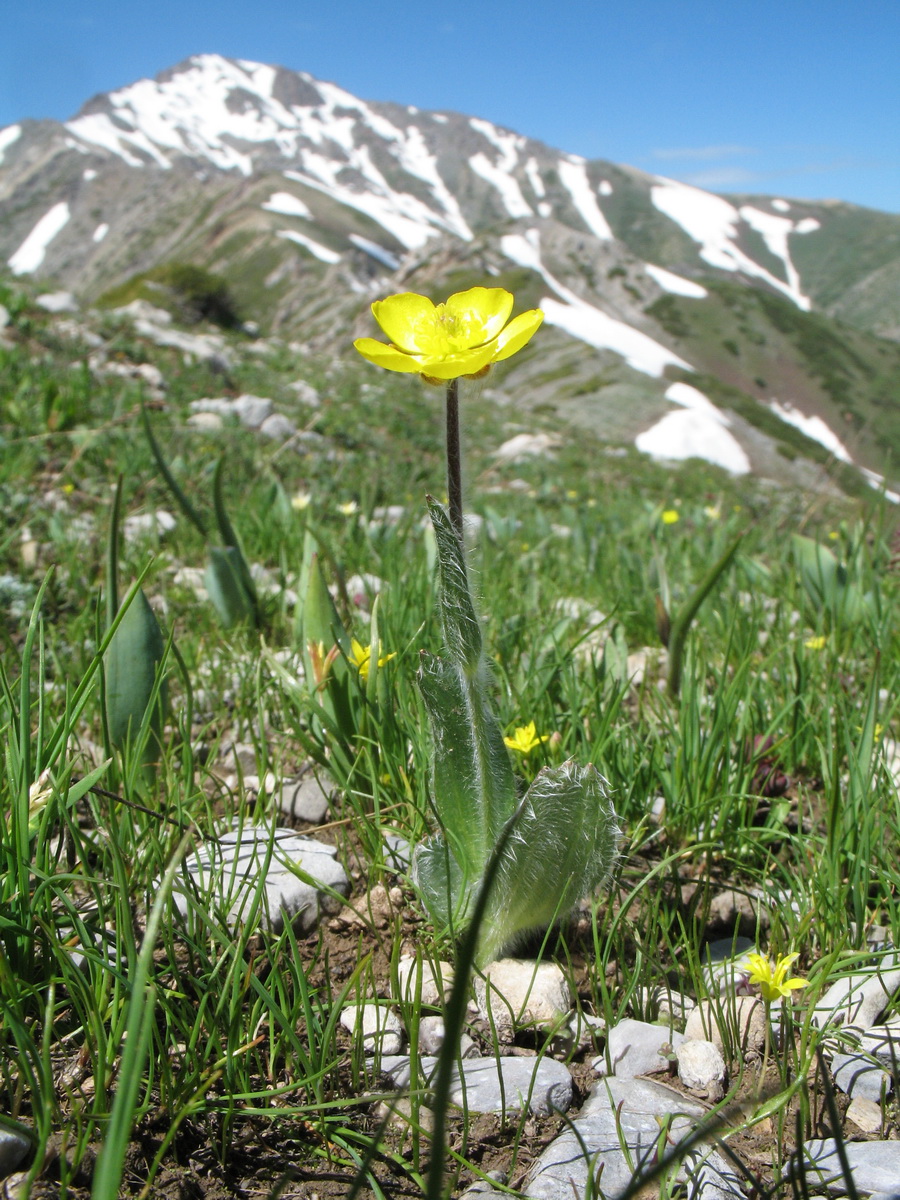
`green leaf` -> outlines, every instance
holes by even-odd
[[[464,924],[469,913],[476,880],[467,877],[442,836],[438,834],[419,844],[416,849],[412,875],[413,881],[436,926],[439,933],[451,933]]]
[[[242,622],[256,623],[256,608],[253,597],[249,595],[244,584],[245,565],[239,550],[232,546],[219,547],[211,546],[209,550],[209,561],[204,576],[204,582],[211,600],[225,629],[229,629]]]
[[[618,853],[619,833],[607,783],[591,764],[582,767],[570,760],[558,767],[541,769],[526,794],[505,850],[499,861],[478,944],[476,959],[481,964],[487,963],[518,937],[533,929],[544,928],[563,915],[608,877]]]
[[[107,715],[111,741],[118,747],[124,746],[130,735],[136,735],[153,694],[158,669],[164,655],[164,640],[156,617],[141,588],[134,596],[106,652],[105,658]],[[161,733],[166,687],[163,681],[155,714],[152,719],[152,728],[158,740]]]

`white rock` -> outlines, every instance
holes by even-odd
[[[297,380],[287,385],[291,390],[295,392],[297,399],[300,403],[313,408],[318,407],[320,403],[320,397],[316,388],[304,380]]]
[[[343,1010],[340,1017],[341,1025],[353,1035],[361,1031],[364,1050],[367,1054],[396,1055],[401,1051],[403,1036],[403,1026],[398,1016],[387,1007],[374,1002],[365,1003],[348,1007]]]
[[[864,1028],[875,1025],[891,998],[900,986],[900,969],[885,969],[884,970],[859,973],[837,980],[819,1001],[812,1013],[812,1022],[821,1028],[828,1024],[843,1025],[850,1024]],[[890,968],[894,967],[895,955],[891,955],[889,960]]]
[[[423,958],[402,955],[398,963],[398,978],[401,998],[408,1002],[414,1002],[418,994],[421,1005],[432,1007],[438,1007],[448,999],[454,980],[454,969],[451,964],[439,959],[433,964]]]
[[[224,426],[223,418],[220,414],[213,412],[206,412],[203,411],[194,413],[187,417],[187,425],[195,429],[203,431],[214,431],[221,430]]]
[[[864,1133],[876,1133],[882,1130],[884,1118],[881,1106],[872,1100],[859,1097],[852,1099],[846,1111],[846,1118],[854,1122]]]
[[[900,1170],[900,1141],[877,1141],[847,1142],[844,1147],[857,1191],[869,1193],[879,1189],[896,1196]],[[829,1194],[843,1196],[847,1194],[835,1140],[830,1138],[810,1140],[803,1145],[803,1152],[807,1175],[807,1184],[816,1187],[824,1184]]]
[[[250,428],[259,429],[265,420],[273,414],[273,404],[270,399],[249,394],[243,394],[232,402],[232,410],[244,425]]]
[[[679,1078],[685,1087],[713,1103],[718,1102],[725,1094],[726,1066],[720,1050],[712,1042],[700,1040],[688,1040],[677,1046],[675,1051]]]
[[[715,1002],[708,1000],[701,1001],[688,1016],[684,1029],[686,1037],[693,1039],[708,1040],[721,1050],[725,1048],[720,1021],[724,1023],[731,1049],[739,1049],[744,1060],[748,1061],[759,1057],[765,1045],[766,1029],[766,1014],[764,1004],[758,996],[738,996],[724,998]]]
[[[342,904],[330,891],[347,897],[351,883],[336,857],[336,848],[313,839],[301,837],[292,830],[249,825],[225,833],[218,840],[205,842],[184,860],[173,890],[173,902],[182,917],[188,918],[194,906],[203,906],[208,912],[221,911],[232,932],[253,916],[262,927],[276,934],[281,931],[287,918],[303,936],[316,928],[322,914],[338,912]],[[300,873],[329,888],[326,892],[299,877]]]
[[[74,295],[70,292],[61,291],[42,294],[36,297],[35,303],[44,310],[51,313],[74,312],[78,310],[78,305]]]
[[[620,1079],[630,1079],[636,1076],[671,1070],[675,1049],[686,1041],[683,1034],[666,1027],[626,1018],[608,1030],[605,1054],[593,1060],[593,1069],[602,1075],[611,1074]]]
[[[525,1109],[536,1114],[546,1114],[556,1111],[566,1112],[573,1100],[573,1088],[571,1076],[564,1064],[547,1057],[492,1057],[470,1058],[455,1066],[451,1079],[451,1103],[470,1112],[516,1112]],[[411,1075],[410,1060],[406,1055],[382,1059],[381,1070],[396,1088],[405,1089],[410,1086]],[[437,1064],[437,1059],[423,1056],[418,1061],[425,1083],[433,1085]]]
[[[168,311],[155,306],[143,299],[137,299],[124,306],[113,310],[113,315],[130,317],[134,320],[141,320],[151,322],[157,325],[167,325],[171,323],[172,317]]]
[[[298,779],[288,780],[283,783],[277,798],[280,811],[311,824],[320,824],[325,818],[328,812],[333,791],[332,785],[326,780],[327,788],[313,773]]]
[[[529,960],[501,959],[490,964],[473,983],[479,1014],[503,1030],[530,1025],[545,1029],[557,1028],[573,1006],[571,991],[567,980],[560,968],[554,964]]]
[[[297,425],[285,415],[278,413],[273,413],[262,421],[259,427],[259,432],[266,437],[278,441],[285,441],[297,432]]]
[[[445,1033],[445,1025],[443,1017],[435,1015],[427,1015],[420,1018],[418,1029],[418,1045],[420,1054],[431,1056],[436,1056],[443,1044]]]
[[[166,510],[157,510],[151,513],[137,514],[127,517],[123,523],[123,531],[126,541],[130,541],[142,536],[152,536],[161,537],[174,529],[177,523],[174,515]]]
[[[532,457],[549,454],[558,443],[558,439],[544,433],[533,434],[521,433],[504,442],[494,453],[494,458],[512,463],[520,462]]]
[[[4,305],[0,304],[0,330],[5,329],[10,323],[11,319],[9,311]]]
[[[755,946],[751,940],[745,937],[719,939],[706,944],[703,951],[703,973],[708,989],[712,993],[734,992],[741,985],[746,983],[751,973],[748,955],[754,952]]]

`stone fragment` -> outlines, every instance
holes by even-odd
[[[559,442],[558,437],[541,432],[536,434],[520,433],[505,441],[494,453],[494,457],[499,460],[511,463],[518,463],[533,457],[548,455]]]
[[[712,1042],[703,1040],[688,1040],[677,1046],[675,1051],[679,1080],[691,1091],[711,1103],[717,1103],[725,1094],[726,1066],[720,1050]]]
[[[531,1113],[542,1114],[568,1110],[573,1100],[573,1088],[571,1076],[564,1064],[546,1057],[490,1057],[464,1059],[460,1076],[458,1063],[451,1078],[451,1102],[458,1107],[466,1107],[469,1112],[515,1112],[527,1107]],[[395,1088],[404,1089],[409,1088],[411,1076],[410,1059],[406,1056],[384,1057],[380,1068]],[[426,1085],[433,1085],[438,1059],[423,1056],[418,1060]]]
[[[201,844],[183,863],[173,889],[173,900],[181,916],[187,918],[194,904],[210,911],[221,910],[232,932],[252,916],[263,928],[277,934],[288,919],[302,936],[315,929],[322,914],[336,912],[341,904],[334,896],[314,885],[318,883],[343,896],[349,895],[350,881],[336,857],[336,848],[286,829],[248,825]],[[309,876],[313,883],[303,881]]]
[[[695,1007],[693,1000],[664,986],[640,988],[640,1000],[643,1011],[648,1011],[660,1020],[673,1026],[683,1025]]]
[[[745,1061],[751,1061],[759,1057],[765,1045],[766,1027],[766,1017],[765,1006],[759,996],[736,996],[723,999],[715,1002],[708,1000],[701,1001],[690,1013],[685,1024],[684,1031],[687,1038],[708,1040],[721,1050],[725,1050],[720,1022],[724,1022],[732,1047],[738,1049]]]
[[[328,814],[333,789],[328,780],[323,786],[322,778],[311,773],[301,777],[285,781],[278,793],[277,800],[280,810],[291,817],[313,824],[321,824]]]
[[[5,1127],[0,1127],[0,1179],[10,1175],[17,1168],[31,1148],[31,1143],[25,1136]]]
[[[188,426],[194,429],[205,432],[220,431],[224,426],[223,417],[219,413],[202,411],[190,414],[186,422]]]
[[[813,1023],[820,1028],[828,1024],[845,1025],[850,1024],[864,1028],[875,1025],[891,998],[900,986],[900,969],[894,968],[895,954],[885,961],[893,969],[876,970],[858,973],[837,980],[819,1001],[812,1014]]]
[[[846,1111],[846,1118],[856,1124],[859,1129],[866,1133],[876,1133],[882,1130],[884,1117],[881,1106],[873,1100],[855,1096],[851,1101]]]
[[[833,1053],[831,1066],[835,1084],[848,1095],[876,1101],[891,1093],[894,1079],[900,1072],[900,1030],[893,1026],[873,1026],[862,1032],[853,1047]]]
[[[414,1002],[418,994],[422,1005],[430,1007],[438,1007],[448,999],[454,980],[454,967],[449,963],[440,959],[433,963],[421,958],[403,955],[398,962],[398,978],[401,998],[407,1002]]]
[[[399,1017],[386,1006],[373,1002],[366,1002],[359,1005],[349,1006],[342,1011],[340,1018],[341,1025],[354,1035],[360,1030],[364,1049],[367,1054],[388,1055],[394,1056],[400,1053],[403,1040],[403,1027]]]
[[[900,1141],[874,1140],[859,1142],[846,1142],[844,1147],[856,1189],[861,1192],[885,1191],[890,1195],[896,1195],[900,1176]],[[807,1175],[807,1185],[813,1187],[825,1185],[828,1195],[842,1196],[847,1194],[846,1184],[842,1177],[842,1170],[834,1138],[810,1140],[803,1145],[803,1152]]]
[[[64,291],[45,293],[36,297],[35,301],[36,305],[48,312],[53,313],[74,312],[78,311],[78,305],[73,293]]]
[[[296,395],[298,402],[312,408],[319,407],[320,403],[320,398],[318,390],[306,381],[301,379],[293,382],[287,385]]]
[[[589,1176],[596,1182],[599,1173],[603,1197],[614,1200],[632,1183],[637,1163],[650,1167],[656,1160],[662,1119],[672,1118],[666,1128],[670,1145],[679,1142],[707,1112],[706,1108],[668,1087],[655,1081],[610,1077],[597,1082],[576,1119],[543,1152],[529,1172],[523,1194],[536,1200],[575,1200],[587,1194]],[[684,1181],[690,1172],[696,1184],[689,1193],[697,1200],[742,1200],[744,1195],[732,1170],[716,1151],[696,1150],[678,1173]]]
[[[232,411],[237,415],[242,424],[249,428],[258,429],[262,426],[263,422],[272,415],[274,406],[270,399],[249,394],[242,394],[231,402]]]
[[[400,835],[386,834],[383,840],[383,850],[385,866],[399,875],[405,874],[409,870],[412,858],[412,849],[408,840]]]
[[[475,996],[479,1014],[492,1022],[499,1030],[510,1031],[514,1028],[529,1025],[545,1029],[557,1027],[572,1008],[573,1002],[568,982],[560,968],[554,964],[530,960],[500,959],[490,964],[474,983]]]
[[[175,516],[167,510],[157,510],[153,512],[130,515],[123,521],[123,533],[126,541],[131,541],[143,536],[153,536],[160,538],[174,529],[177,523]]]
[[[740,935],[750,938],[755,938],[758,930],[766,930],[770,923],[769,914],[758,897],[753,897],[733,889],[729,889],[715,895],[710,901],[708,913],[708,929],[730,934],[737,930]]]
[[[593,1069],[602,1075],[611,1074],[622,1080],[671,1069],[675,1050],[686,1040],[684,1035],[667,1027],[626,1018],[608,1030],[605,1054],[593,1060]]]
[[[420,1054],[432,1056],[437,1055],[444,1041],[445,1035],[444,1017],[433,1015],[419,1017],[419,1035],[418,1040]],[[464,1032],[460,1038],[459,1055],[462,1059],[475,1058],[479,1057],[478,1047],[472,1038]]]
[[[281,413],[273,413],[264,419],[259,426],[259,432],[266,437],[276,441],[285,441],[297,432],[297,426],[291,419]]]

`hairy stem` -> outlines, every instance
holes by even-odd
[[[459,412],[459,379],[455,378],[448,381],[446,397],[446,447],[449,511],[452,525],[462,545],[463,539],[462,481]]]

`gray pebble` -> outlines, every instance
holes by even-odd
[[[573,1089],[571,1076],[565,1065],[551,1058],[490,1056],[463,1060],[461,1077],[457,1063],[451,1081],[451,1102],[472,1112],[518,1112],[527,1104],[529,1111],[536,1114],[548,1114],[555,1111],[566,1111],[573,1101]],[[399,1056],[392,1059],[386,1056],[382,1061],[382,1071],[397,1089],[410,1087],[411,1074],[409,1057]],[[426,1083],[433,1084],[438,1059],[423,1056],[418,1060]]]
[[[0,1178],[4,1178],[16,1170],[31,1148],[31,1143],[25,1136],[0,1126]]]
[[[278,794],[278,804],[281,811],[297,819],[314,824],[321,824],[328,814],[332,790],[330,783],[325,787],[317,776],[310,774],[297,779],[285,781]]]
[[[813,1023],[820,1028],[828,1024],[852,1024],[865,1028],[875,1024],[900,986],[900,969],[885,969],[859,973],[837,980],[816,1005],[812,1015]],[[895,955],[890,955],[890,966],[893,967]]]
[[[650,1074],[671,1069],[675,1049],[686,1040],[684,1035],[667,1027],[626,1018],[608,1030],[605,1054],[595,1059],[592,1064],[594,1070],[601,1074],[611,1074],[620,1079],[631,1079],[638,1075]]]
[[[845,1149],[855,1185],[860,1191],[869,1192],[880,1190],[896,1196],[900,1173],[900,1141],[879,1141],[845,1142]],[[808,1185],[824,1185],[830,1195],[846,1195],[846,1189],[834,1138],[810,1140],[803,1146]]]

